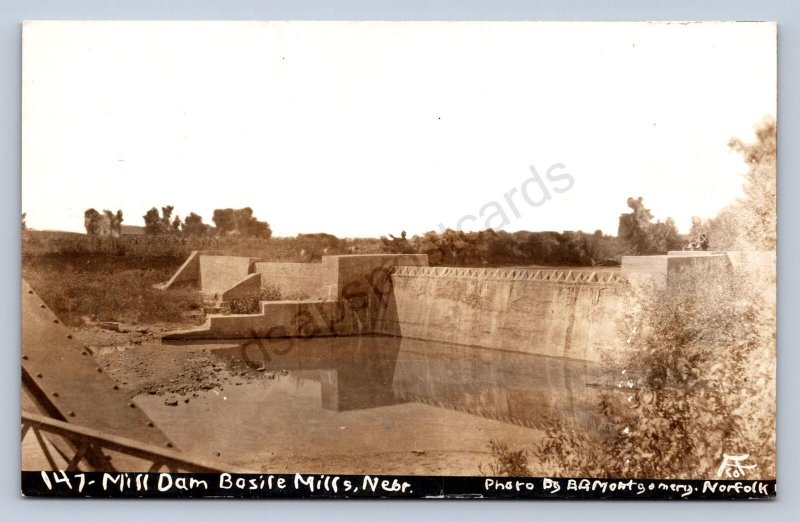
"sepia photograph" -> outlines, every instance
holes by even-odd
[[[635,499],[770,499],[776,497],[777,24],[769,22],[373,22],[29,21],[22,28],[22,108],[21,455],[22,495],[33,497]]]

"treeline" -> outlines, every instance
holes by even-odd
[[[521,265],[566,266],[618,266],[623,255],[646,255],[665,254],[671,250],[680,250],[690,246],[705,250],[708,241],[696,241],[679,234],[673,220],[655,221],[652,212],[644,206],[643,198],[628,198],[627,203],[631,211],[620,215],[617,236],[606,235],[600,230],[590,233],[580,231],[548,232],[517,231],[512,233],[490,229],[477,232],[465,232],[448,229],[441,233],[433,231],[408,238],[404,230],[398,238],[392,235],[380,237],[384,251],[396,253],[428,253],[430,265],[467,266],[498,266]]]
[[[604,235],[599,229],[592,233],[567,231],[563,232],[495,231],[491,229],[475,232],[448,230],[441,232],[430,231],[410,238],[403,231],[398,238],[392,235],[354,240],[338,238],[330,234],[300,234],[295,238],[280,238],[294,241],[295,249],[281,259],[305,262],[319,261],[323,255],[363,253],[409,253],[428,254],[431,266],[503,266],[526,265],[562,266],[611,266],[619,264],[622,255],[662,255],[672,250],[770,250],[775,248],[775,158],[776,140],[774,120],[767,120],[757,128],[757,141],[749,145],[733,139],[729,147],[743,154],[749,167],[745,182],[745,196],[710,219],[693,218],[692,230],[688,236],[679,234],[672,218],[656,221],[641,197],[627,199],[628,212],[620,215],[617,236]],[[242,245],[236,243],[237,239],[264,241],[272,237],[269,223],[256,219],[250,206],[240,209],[214,209],[213,226],[203,223],[203,217],[193,212],[182,219],[173,215],[174,206],[165,206],[160,211],[153,206],[143,217],[145,235],[163,238],[181,238],[179,245],[167,239],[160,243],[149,243],[144,249],[177,251],[204,250],[225,250],[229,253],[258,252],[251,255],[259,255],[269,248],[257,243]],[[122,211],[99,213],[91,208],[85,212],[85,227],[89,236],[121,236]],[[140,243],[130,240],[100,247],[96,244],[76,246],[73,250],[114,249],[120,254],[132,248],[140,251]],[[203,239],[229,238],[234,241],[223,244]]]
[[[551,232],[518,231],[512,232],[488,230],[473,232],[448,230],[441,232],[430,231],[410,238],[403,231],[398,238],[392,235],[377,238],[342,239],[330,234],[300,234],[295,238],[278,238],[281,242],[292,241],[292,248],[278,256],[282,261],[317,262],[324,255],[367,253],[408,253],[427,254],[431,266],[618,266],[622,255],[639,255],[660,254],[684,248],[690,242],[678,233],[673,220],[655,221],[640,197],[627,199],[630,212],[619,216],[618,236],[604,235],[600,229],[590,234],[581,231]],[[263,257],[278,243],[266,244],[272,233],[268,223],[256,219],[251,208],[235,209],[215,209],[213,219],[214,227],[203,223],[201,216],[191,213],[182,220],[173,214],[173,206],[165,206],[160,211],[153,206],[144,216],[144,236],[127,235],[120,237],[121,213],[87,211],[85,224],[89,236],[111,236],[117,240],[109,244],[66,240],[57,250],[70,253],[112,253],[118,255],[174,255],[187,254],[192,250],[218,251],[224,253]]]
[[[510,233],[504,231],[484,230],[477,233],[449,230],[439,233],[432,231],[408,239],[404,231],[400,236],[380,237],[384,251],[395,253],[415,253],[428,254],[430,265],[461,266],[501,266],[524,265],[568,266],[618,265],[619,257],[629,248],[615,237],[605,235],[599,230],[591,234],[582,232],[536,232],[522,231]]]
[[[236,236],[249,238],[270,239],[272,232],[268,222],[258,220],[249,206],[239,209],[215,209],[212,220],[215,226],[204,224],[202,216],[192,212],[182,220],[178,215],[173,216],[174,206],[169,205],[161,208],[152,207],[143,217],[145,234],[156,236],[170,235],[191,236]],[[91,207],[84,212],[84,225],[87,235],[121,237],[122,231],[123,214],[120,209],[115,213],[107,209],[101,213]],[[25,214],[23,214],[23,231],[25,228]]]
[[[156,207],[152,207],[143,217],[145,224],[145,233],[149,235],[176,235],[199,236],[215,235],[228,236],[239,236],[249,238],[269,239],[272,234],[271,228],[267,222],[258,220],[249,206],[239,209],[215,209],[212,220],[215,226],[213,227],[204,223],[202,216],[192,212],[182,220],[179,216],[172,217],[174,206],[166,206],[161,208],[161,214]]]

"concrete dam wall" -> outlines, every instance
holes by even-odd
[[[327,290],[324,283],[327,266],[322,263],[286,263],[256,262],[255,267],[255,272],[261,274],[261,287],[271,286],[278,289],[285,298],[327,298]]]
[[[596,362],[605,349],[623,346],[625,336],[619,329],[626,309],[624,281],[645,278],[659,287],[669,286],[687,266],[704,266],[713,270],[733,270],[755,281],[774,276],[775,254],[760,252],[672,252],[663,256],[624,257],[621,269],[589,269],[553,270],[532,268],[490,269],[442,267],[428,267],[427,256],[420,254],[391,254],[324,256],[321,263],[267,263],[250,258],[193,254],[171,280],[158,288],[192,285],[205,294],[225,298],[257,294],[262,285],[276,285],[284,296],[299,294],[303,299],[261,302],[259,313],[244,315],[209,314],[201,327],[165,335],[164,340],[273,338],[370,335],[377,334]]]
[[[597,362],[601,348],[620,345],[617,320],[622,314],[621,278],[618,271],[514,269],[486,269],[427,267],[427,256],[415,254],[325,256],[318,264],[271,263],[251,262],[251,273],[222,295],[238,295],[242,290],[268,284],[279,286],[283,295],[301,291],[308,299],[262,302],[260,313],[245,315],[209,315],[201,328],[164,335],[164,340],[342,336],[380,334]],[[206,263],[200,255],[200,266],[217,267],[220,262]],[[244,261],[232,262],[240,276]],[[220,279],[207,275],[200,282]]]
[[[382,332],[406,337],[567,358],[597,361],[602,348],[619,345],[618,321],[623,309],[620,279],[617,271],[598,272],[526,269],[506,269],[422,268],[400,267],[392,273],[393,296],[382,324]]]

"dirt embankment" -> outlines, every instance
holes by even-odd
[[[163,332],[174,328],[174,325],[152,325],[144,327],[117,326],[121,331],[110,330],[97,325],[75,329],[74,337],[86,345],[93,354],[98,365],[122,387],[133,395],[145,394],[165,396],[165,403],[172,405],[189,402],[191,397],[197,397],[199,391],[216,389],[221,391],[227,386],[238,386],[256,378],[274,378],[275,374],[248,365],[241,358],[220,356],[208,347],[161,345],[159,339]]]

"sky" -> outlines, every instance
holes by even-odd
[[[746,165],[727,145],[731,137],[754,140],[753,126],[776,111],[776,25],[752,23],[317,22],[27,22],[23,30],[22,207],[29,228],[83,231],[83,213],[87,208],[123,210],[126,225],[142,225],[146,210],[172,204],[180,217],[196,211],[209,224],[215,208],[248,206],[280,236],[324,231],[343,237],[364,237],[445,229],[578,230],[615,234],[628,197],[641,197],[657,219],[673,218],[681,232],[688,232],[692,216],[711,217],[740,195]]]

